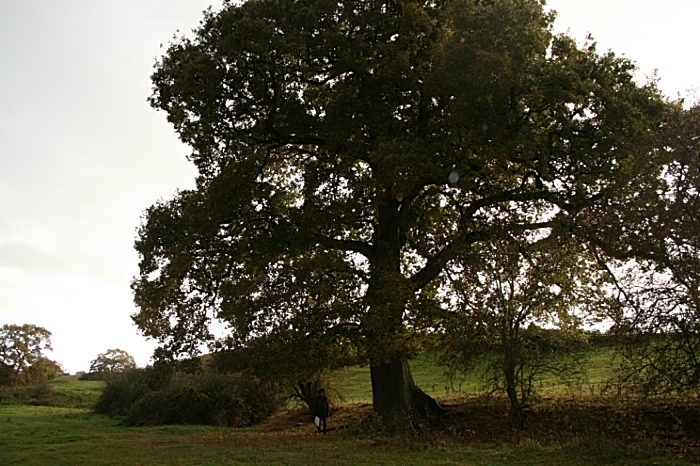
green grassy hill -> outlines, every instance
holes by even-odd
[[[71,376],[62,376],[47,382],[32,386],[0,389],[0,404],[39,405],[44,406],[85,409],[93,409],[102,392],[105,383],[100,381],[81,381],[77,375]]]
[[[427,393],[433,396],[443,396],[459,392],[464,394],[476,392],[480,386],[479,378],[474,375],[469,377],[459,376],[453,381],[446,374],[446,369],[436,363],[435,358],[428,355],[423,355],[409,362],[416,383]],[[343,391],[343,399],[348,402],[367,402],[372,400],[371,380],[369,366],[355,366],[346,368],[341,376],[344,382]]]
[[[105,385],[105,382],[99,381],[81,381],[77,375],[67,376],[57,378],[49,382],[49,386],[54,390],[53,396],[58,406],[88,409],[92,409],[95,405],[100,396]]]
[[[473,370],[466,374],[458,374],[453,378],[448,377],[446,368],[438,364],[435,357],[428,355],[423,355],[409,362],[416,383],[428,394],[435,397],[441,397],[453,395],[474,395],[483,391],[485,384],[483,375],[486,369],[485,363],[476,364]],[[582,354],[582,366],[577,368],[586,376],[575,384],[558,379],[551,376],[545,376],[540,379],[538,388],[540,393],[544,395],[552,395],[570,393],[574,391],[590,392],[605,384],[611,373],[614,357],[614,350],[608,347],[596,347]],[[340,375],[343,399],[347,402],[367,402],[372,400],[371,382],[369,368],[365,366],[354,366],[345,369]]]

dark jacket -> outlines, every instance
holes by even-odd
[[[316,400],[315,405],[315,411],[314,409],[315,416],[322,418],[328,417],[329,407],[327,398],[319,396]]]

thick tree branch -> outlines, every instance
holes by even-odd
[[[374,260],[374,249],[370,244],[361,241],[341,240],[327,237],[319,234],[316,237],[320,244],[330,249],[342,250],[348,252],[355,252],[361,254],[370,261]]]
[[[479,210],[483,208],[497,205],[506,202],[523,202],[541,200],[547,201],[568,212],[571,208],[559,195],[547,190],[530,191],[524,192],[520,188],[502,192],[494,195],[481,198],[469,204],[463,212],[464,218],[470,218]]]
[[[455,258],[460,248],[476,242],[488,239],[491,235],[491,231],[485,230],[470,233],[452,241],[438,253],[428,260],[427,264],[410,278],[415,290],[418,291],[424,287],[439,275],[449,261]]]
[[[439,275],[449,261],[456,257],[460,249],[480,241],[484,241],[490,238],[498,231],[522,232],[529,230],[534,230],[553,227],[557,225],[556,221],[511,225],[503,228],[474,231],[467,234],[457,234],[451,242],[445,248],[428,260],[427,264],[420,270],[413,275],[410,279],[416,291],[423,288]]]

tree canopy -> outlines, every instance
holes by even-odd
[[[483,379],[491,391],[505,393],[511,401],[511,423],[516,428],[525,428],[525,409],[529,407],[543,373],[569,381],[582,379],[581,360],[574,353],[586,346],[586,333],[580,326],[606,315],[606,296],[598,290],[607,278],[586,246],[577,242],[569,236],[553,235],[535,242],[509,234],[483,242],[475,255],[462,263],[453,263],[443,279],[450,292],[442,293],[446,301],[440,342],[436,345],[442,362],[453,371],[470,372],[482,363]]]
[[[158,202],[147,210],[136,241],[141,271],[132,284],[139,311],[132,317],[143,333],[159,341],[159,358],[196,354],[205,343],[213,349],[256,348],[269,359],[296,354],[295,366],[327,366],[337,354],[327,348],[343,348],[353,360],[371,365],[375,409],[386,419],[402,420],[408,411],[436,409],[415,385],[405,362],[415,352],[414,333],[434,327],[441,317],[439,278],[451,264],[478,255],[481,242],[504,233],[534,239],[575,230],[586,213],[614,198],[632,176],[636,158],[665,105],[653,83],[639,85],[633,80],[634,64],[609,52],[600,55],[592,42],[579,47],[570,37],[551,34],[552,15],[539,0],[449,0],[434,3],[409,0],[250,0],[239,5],[227,3],[221,12],[207,13],[193,38],[176,39],[155,66],[151,106],[165,112],[182,140],[192,148],[190,158],[199,170],[196,189],[181,191],[171,200]],[[215,323],[226,331],[215,335]]]
[[[597,231],[595,244],[607,254],[606,264],[615,278],[620,310],[615,319],[616,331],[634,337],[623,353],[627,358],[624,378],[626,386],[648,393],[668,393],[700,390],[700,105],[696,104],[687,109],[677,103],[668,108],[659,131],[655,133],[651,150],[637,159],[636,182],[613,202],[592,212],[590,226]]]
[[[116,349],[111,349],[97,355],[94,360],[91,361],[90,368],[90,373],[106,373],[123,372],[129,369],[135,368],[136,364],[134,358],[127,352],[118,348]]]
[[[11,324],[4,324],[0,330],[0,385],[26,385],[45,381],[61,373],[62,369],[59,364],[47,358],[44,352],[52,350],[51,341],[51,332],[42,327],[30,324],[19,325]]]

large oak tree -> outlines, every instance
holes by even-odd
[[[115,349],[110,349],[97,355],[90,363],[90,372],[93,373],[108,374],[122,372],[136,368],[136,363],[134,358],[126,351],[117,348]]]
[[[333,345],[351,349],[355,360],[370,363],[375,410],[389,423],[403,423],[412,412],[439,412],[439,407],[414,384],[407,361],[413,354],[412,333],[440,317],[435,284],[449,263],[471,255],[480,242],[505,229],[516,235],[536,230],[573,227],[577,215],[615,195],[618,181],[627,177],[638,147],[630,142],[648,133],[664,104],[653,84],[641,86],[633,81],[634,64],[611,53],[598,54],[592,43],[579,48],[571,38],[551,34],[552,16],[538,0],[447,0],[439,2],[404,0],[251,0],[206,15],[193,38],[177,38],[156,65],[150,105],[165,112],[182,140],[192,148],[190,158],[198,169],[197,187],[148,208],[135,245],[141,257],[139,276],[132,283],[139,312],[132,316],[143,333],[160,341],[159,357],[195,354],[204,342],[216,348],[256,348],[270,360],[289,362],[291,353],[312,366],[328,365]],[[211,323],[224,323],[223,338],[213,334]]]
[[[44,352],[52,350],[51,341],[51,332],[42,327],[30,324],[19,325],[11,324],[4,324],[0,329],[0,385],[28,385],[43,382],[60,374],[64,371],[59,364],[47,358]]]

